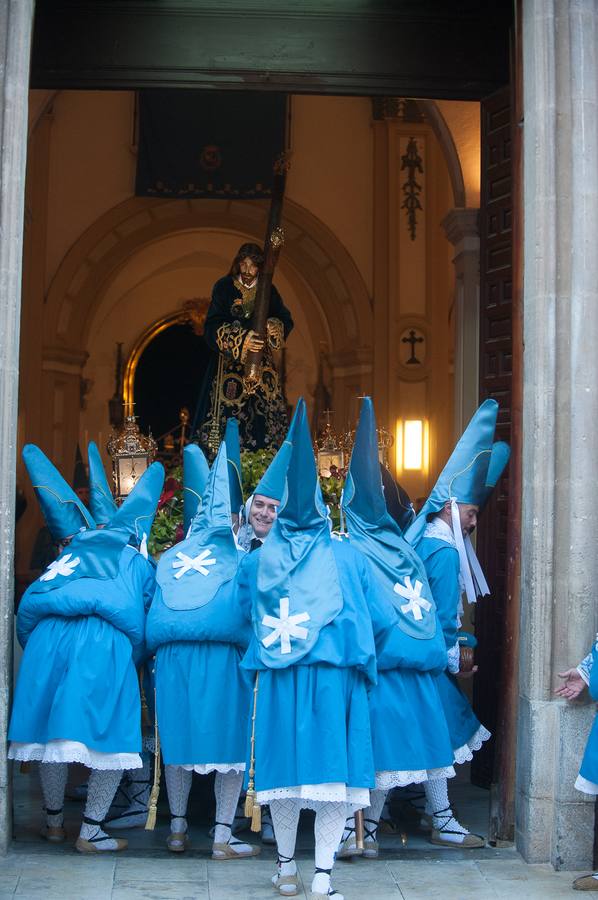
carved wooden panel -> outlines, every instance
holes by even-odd
[[[512,231],[510,94],[507,86],[482,102],[482,172],[480,226],[480,400],[491,397],[501,404],[495,439],[510,441],[511,423],[512,343]],[[477,656],[479,671],[474,680],[474,707],[479,719],[495,736],[474,757],[472,764],[472,781],[487,788],[492,781],[496,741],[501,737],[496,734],[506,590],[508,474],[493,494],[480,522],[477,549],[492,595],[479,601],[475,613],[475,630],[479,642]]]

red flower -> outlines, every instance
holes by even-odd
[[[182,487],[179,481],[175,478],[171,476],[166,479],[158,505],[158,509],[160,509],[169,502]]]

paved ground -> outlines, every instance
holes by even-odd
[[[275,894],[268,882],[274,867],[272,850],[263,858],[222,863],[206,860],[206,854],[195,851],[189,856],[175,857],[165,851],[149,852],[135,851],[135,855],[104,858],[84,858],[72,850],[56,853],[47,848],[29,849],[12,851],[8,857],[0,860],[0,900],[10,897],[51,900],[192,900],[273,900]],[[575,896],[570,887],[574,873],[556,873],[548,866],[528,866],[511,850],[497,859],[476,859],[432,858],[404,859],[383,857],[376,861],[356,860],[335,866],[334,887],[344,893],[345,900],[473,900],[548,900]],[[313,862],[302,857],[298,863],[303,886],[298,896],[308,899]]]
[[[139,829],[127,832],[131,848],[125,853],[89,858],[77,854],[73,848],[82,815],[82,803],[69,800],[65,806],[67,843],[51,847],[38,837],[42,822],[40,790],[36,772],[26,775],[14,772],[15,843],[8,857],[0,860],[0,900],[10,897],[50,900],[245,900],[274,900],[275,894],[269,882],[275,866],[274,848],[264,845],[260,858],[228,862],[211,862],[208,829],[213,815],[211,783],[206,779],[195,778],[189,813],[192,850],[177,857],[164,849],[168,826],[168,811],[162,798],[156,831],[149,832]],[[549,900],[579,896],[571,891],[571,882],[578,873],[554,872],[550,866],[527,866],[513,849],[486,849],[468,852],[433,848],[416,826],[416,821],[405,821],[404,835],[381,835],[381,859],[336,863],[333,885],[349,900],[504,900]],[[461,818],[473,831],[484,834],[488,817],[488,793],[473,787],[462,778],[451,786],[451,795]],[[299,898],[308,898],[313,869],[313,814],[302,813],[297,857],[302,883]]]

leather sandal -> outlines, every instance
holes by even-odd
[[[440,846],[451,849],[472,849],[483,848],[486,844],[485,840],[481,835],[473,834],[468,832],[464,833],[449,827],[452,822],[459,824],[452,814],[449,816],[445,815],[446,820],[439,829],[433,828],[429,839],[431,843]],[[445,835],[455,835],[462,836],[463,840],[457,841],[446,840]],[[442,817],[443,813],[451,812],[449,806],[447,809],[438,811],[434,814],[436,818]]]
[[[347,836],[338,849],[335,858],[338,860],[346,860],[362,855],[363,851],[356,846],[356,836],[354,826],[347,829]]]
[[[379,854],[379,845],[375,838],[378,824],[375,820],[364,819],[364,841],[363,856],[364,858],[373,859],[377,858]]]
[[[66,833],[63,825],[59,826],[53,826],[47,825],[40,830],[40,836],[44,839],[51,843],[63,843],[66,839]],[[45,814],[54,816],[62,814],[63,810],[62,808],[55,810],[51,810],[45,809]]]
[[[226,843],[214,843],[212,846],[212,860],[227,860],[247,858],[258,856],[261,851],[260,847],[253,845],[248,845],[251,849],[249,852],[245,851],[235,851],[234,847],[238,845],[241,846],[245,843],[232,838]]]
[[[344,900],[344,896],[329,886],[328,892],[324,893],[315,891],[311,891],[310,900],[330,900],[331,897],[334,900]],[[324,869],[316,867],[315,870],[315,874],[321,873],[331,875],[331,869]]]
[[[98,834],[90,839],[84,839],[79,836],[75,844],[76,850],[81,853],[94,853],[117,852],[127,849],[128,845],[128,841],[124,839],[114,838],[108,835],[99,835],[103,823],[86,817],[83,817],[83,824],[94,825],[98,826]],[[114,841],[117,846],[103,851],[98,845],[107,841]]]
[[[189,847],[189,837],[187,832],[171,832],[168,836],[166,842],[167,849],[171,852],[176,853],[182,853]]]
[[[231,830],[231,834],[227,842],[214,842],[212,846],[212,860],[228,860],[246,858],[257,856],[261,853],[261,847],[250,845],[238,840],[233,836]],[[233,848],[244,845],[250,847],[250,851],[237,851]],[[221,826],[231,829],[231,823],[222,823],[216,821],[214,826]]]
[[[298,874],[282,876],[279,870],[271,879],[274,888],[277,889],[280,895],[286,897],[295,896],[298,894],[299,882],[299,878]],[[281,863],[288,863],[294,860],[294,857],[289,858],[278,856],[278,866],[280,867]]]

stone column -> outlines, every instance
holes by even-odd
[[[27,130],[28,90],[31,33],[34,5],[33,0],[0,0],[0,387],[0,716],[0,854],[6,853],[11,837],[11,803],[6,755],[7,722],[12,681],[13,608],[13,573],[16,453],[21,275]]]
[[[479,226],[479,210],[475,208],[455,208],[448,213],[441,223],[447,238],[456,250],[453,259],[456,277],[455,302],[455,347],[454,380],[455,394],[454,425],[455,441],[461,435],[479,403],[479,255],[480,249]]]
[[[592,704],[573,705],[554,699],[558,671],[576,665],[590,648],[597,628],[598,552],[598,253],[596,249],[598,230],[597,0],[523,0],[524,168],[524,368],[520,692],[517,767],[516,839],[518,848],[529,862],[551,861],[556,868],[589,868],[592,863],[594,804],[572,788],[594,712]]]

